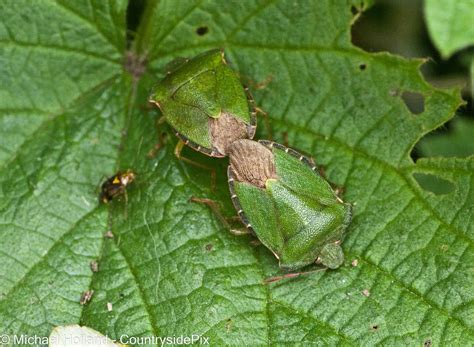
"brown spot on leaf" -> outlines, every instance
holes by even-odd
[[[92,272],[98,272],[99,267],[98,266],[98,262],[94,260],[95,261],[91,261],[90,264],[90,268]]]
[[[114,237],[114,236],[111,230],[110,230],[108,231],[104,234],[105,239],[106,238],[110,238],[110,239]]]
[[[94,291],[92,290],[88,290],[84,292],[83,292],[80,299],[80,304],[83,305],[87,304],[92,298]]]
[[[124,67],[127,72],[129,72],[132,77],[134,82],[136,83],[139,79],[146,69],[147,57],[145,56],[138,55],[133,52],[130,51],[126,52],[125,57]]]
[[[273,75],[269,75],[262,81],[254,84],[254,88],[258,90],[260,90],[265,89],[268,85],[273,79]]]

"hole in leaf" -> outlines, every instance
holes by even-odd
[[[474,117],[468,113],[471,110],[465,110],[464,107],[457,111],[457,115],[447,123],[445,123],[421,139],[417,144],[412,152],[412,156],[415,162],[417,158],[422,157],[468,157],[474,155],[474,141],[472,141],[474,130]]]
[[[359,65],[359,69],[362,71],[366,69],[367,67],[368,66],[364,63],[362,63]]]
[[[401,96],[402,99],[411,113],[415,114],[419,114],[423,112],[424,110],[424,97],[421,93],[404,91]]]
[[[431,174],[415,173],[414,172],[413,176],[418,183],[420,187],[424,190],[431,192],[437,195],[449,194],[449,193],[453,192],[455,187],[453,183],[447,180],[437,176]]]
[[[202,36],[206,34],[207,32],[208,34],[208,27],[206,26],[201,26],[196,29],[196,33],[200,36]]]
[[[376,325],[372,325],[371,329],[374,331],[377,331],[379,328],[379,326],[375,324]]]
[[[428,339],[424,341],[424,347],[431,347],[432,344],[431,339]]]
[[[133,33],[135,33],[141,20],[144,11],[145,5],[146,0],[136,0],[134,1],[129,1],[128,4],[126,14],[126,23],[127,29],[126,34],[127,48],[131,48],[130,47],[134,39]]]

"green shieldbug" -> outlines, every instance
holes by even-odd
[[[248,105],[253,106],[253,101],[242,85],[236,73],[227,65],[223,51],[217,50],[211,50],[193,58],[176,60],[172,71],[158,84],[150,97],[149,101],[159,107],[165,119],[172,127],[179,138],[187,145],[200,152],[212,157],[226,157],[228,145],[239,139],[252,139],[255,133],[256,125],[256,110]],[[176,151],[178,158],[181,147]]]
[[[320,176],[315,165],[307,158],[294,150],[270,141],[262,141],[238,140],[229,147],[230,164],[228,168],[228,179],[232,201],[242,221],[249,231],[257,236],[260,241],[277,256],[281,268],[288,271],[293,271],[316,262],[333,269],[339,267],[345,258],[340,245],[344,238],[351,220],[351,205],[342,201],[336,194],[326,180]]]

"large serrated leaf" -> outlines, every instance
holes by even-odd
[[[76,324],[88,326],[110,337],[204,335],[214,344],[257,345],[300,343],[359,345],[364,344],[467,344],[474,340],[474,227],[473,158],[423,159],[414,164],[409,155],[416,141],[451,118],[460,103],[459,90],[437,90],[425,82],[418,71],[421,61],[410,61],[384,53],[371,55],[350,44],[351,2],[315,1],[149,1],[130,54],[125,54],[125,2],[50,2],[3,1],[0,5],[0,97],[0,161],[0,277],[0,333],[48,335],[54,326]],[[345,187],[344,199],[355,204],[353,222],[344,245],[346,264],[339,269],[263,285],[263,279],[279,274],[277,261],[264,247],[250,245],[251,238],[232,236],[206,207],[188,202],[191,196],[207,197],[218,200],[227,216],[233,214],[225,180],[225,160],[206,159],[185,149],[185,155],[215,168],[218,174],[217,192],[210,191],[209,172],[178,161],[172,153],[176,140],[171,133],[154,157],[147,156],[167,127],[156,128],[157,111],[146,110],[147,93],[171,59],[223,47],[232,65],[250,86],[260,107],[268,112],[275,139],[313,156],[318,164],[325,166],[329,181]],[[103,176],[131,167],[138,175],[128,192],[128,199],[115,200],[108,206],[97,204],[97,189]],[[451,182],[454,188],[449,194],[437,195],[420,188],[413,174],[435,175]],[[425,111],[413,115],[400,97],[407,91],[422,94]],[[139,55],[148,55],[148,70],[138,79]],[[79,303],[82,291],[95,290],[91,301],[83,307]],[[122,72],[126,55],[134,76]],[[88,263],[98,258],[99,272],[92,273]],[[269,135],[261,121],[257,138]],[[102,237],[110,229],[114,238]]]
[[[443,58],[449,58],[455,52],[466,47],[474,45],[474,0],[459,0],[455,1],[445,0],[426,0],[424,9],[428,30],[435,45],[440,52]]]

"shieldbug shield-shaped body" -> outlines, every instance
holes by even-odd
[[[228,170],[228,178],[232,201],[242,221],[246,226],[279,260],[280,267],[285,270],[293,271],[313,263],[320,263],[329,268],[337,268],[342,264],[344,257],[340,244],[344,238],[351,220],[351,205],[342,201],[324,178],[320,176],[316,167],[304,156],[293,150],[269,141],[238,140],[229,149],[230,164]]]
[[[252,107],[253,101],[249,103],[248,96],[236,73],[227,64],[222,50],[212,50],[199,55],[193,58],[176,61],[174,68],[156,87],[151,96],[149,101],[159,107],[166,120],[173,128],[180,139],[187,145],[198,151],[213,157],[225,157],[230,144],[239,139],[252,139],[255,133],[256,123],[256,114]]]

